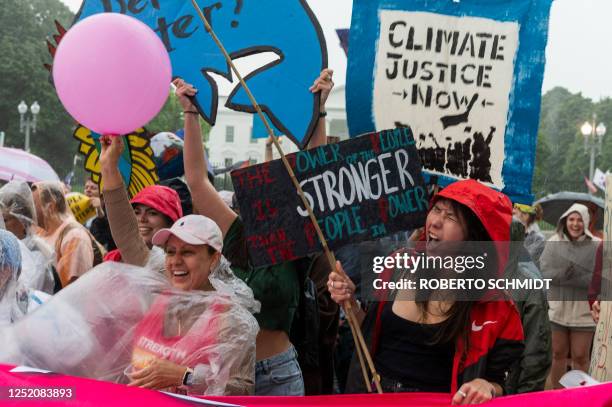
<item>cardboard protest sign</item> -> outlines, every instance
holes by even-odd
[[[531,184],[534,164],[549,15],[552,0],[518,0],[511,2],[496,0],[487,1],[465,0],[460,1],[382,0],[354,0],[353,6],[346,94],[349,131],[351,136],[404,124],[412,127],[426,175],[437,176],[439,185],[446,185],[458,179],[474,178],[504,192],[515,202],[532,204]]]
[[[336,249],[346,244],[367,240],[373,240],[393,232],[413,229],[423,225],[428,207],[427,194],[421,172],[421,165],[410,128],[403,128],[367,134],[357,138],[292,154],[287,157],[300,183],[331,249]],[[257,266],[273,264],[302,257],[322,250],[313,225],[281,159],[233,171],[232,178],[246,232],[251,260]]]
[[[612,175],[606,176],[606,190],[603,253],[603,263],[601,273],[602,278],[601,291],[601,298],[606,300],[601,301],[600,319],[597,326],[593,344],[593,349],[591,358],[590,375],[597,380],[603,382],[612,381],[612,301],[608,300],[612,297],[612,287],[610,284],[612,281]]]
[[[154,159],[154,154],[151,144],[150,136],[146,129],[141,128],[131,134],[123,136],[125,148],[119,162],[119,167],[124,183],[127,187],[129,196],[132,197],[137,194],[140,190],[147,186],[156,184],[159,179],[156,166]],[[79,142],[78,151],[85,156],[84,165],[86,171],[90,174],[92,181],[99,185],[100,190],[102,190],[103,182],[101,175],[101,168],[99,158],[101,150],[101,146],[99,141],[100,135],[82,126],[78,126],[73,135]]]
[[[66,200],[75,218],[79,223],[84,224],[90,219],[96,215],[96,209],[92,206],[90,198],[83,194],[77,192],[73,192],[66,195]]]
[[[199,0],[198,3],[213,29],[233,59],[264,52],[274,52],[279,59],[261,67],[244,78],[250,89],[274,126],[302,147],[306,145],[318,122],[319,106],[319,95],[310,93],[308,89],[321,70],[327,67],[327,51],[321,27],[305,0],[294,1],[278,0],[245,1],[241,0],[221,0],[217,1]],[[195,100],[198,110],[209,124],[215,125],[218,100],[218,89],[211,72],[232,81],[233,76],[227,61],[205,29],[190,0],[178,1],[140,0],[85,0],[75,20],[79,21],[94,14],[105,12],[117,12],[137,18],[149,26],[159,35],[170,55],[174,77],[180,77],[193,84],[198,91]],[[254,109],[240,84],[231,93],[225,105],[230,109],[254,113]]]

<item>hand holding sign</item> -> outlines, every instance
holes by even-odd
[[[100,134],[126,134],[142,126],[156,116],[167,99],[172,72],[169,57],[162,42],[151,29],[141,22],[131,17],[113,13],[106,13],[87,18],[68,31],[57,48],[53,68],[53,78],[59,98],[66,109],[78,122]]]

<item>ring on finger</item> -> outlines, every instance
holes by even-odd
[[[464,392],[460,390],[459,390],[456,392],[464,398],[467,397],[467,394]]]

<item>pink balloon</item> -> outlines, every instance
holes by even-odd
[[[81,124],[100,134],[127,134],[143,126],[157,115],[167,99],[172,75],[171,63],[165,47],[153,30],[135,18],[116,13],[102,13],[84,19],[69,30],[59,44],[53,63],[53,79],[60,100],[71,116]]]

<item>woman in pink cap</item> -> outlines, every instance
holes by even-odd
[[[128,385],[187,394],[210,395],[244,395],[253,393],[255,370],[255,339],[258,329],[257,323],[251,312],[259,311],[259,304],[254,300],[252,291],[240,280],[233,275],[228,262],[222,255],[223,239],[219,227],[209,218],[199,215],[189,215],[177,220],[171,228],[159,230],[152,238],[152,244],[165,248],[165,275],[175,290],[159,294],[145,317],[135,329],[131,365],[126,374],[130,381]]]
[[[130,368],[125,372],[129,380],[129,385],[181,393],[214,395],[227,394],[239,395],[252,393],[254,386],[255,337],[258,330],[257,323],[251,313],[259,311],[259,304],[254,300],[252,291],[232,273],[227,260],[222,256],[223,240],[221,231],[215,222],[205,216],[191,215],[183,217],[179,196],[173,189],[157,185],[144,188],[130,202],[117,165],[124,147],[121,137],[104,136],[101,140],[102,150],[100,158],[104,183],[103,187],[111,232],[125,263],[163,271],[175,291],[159,294],[145,317],[136,328]]]

